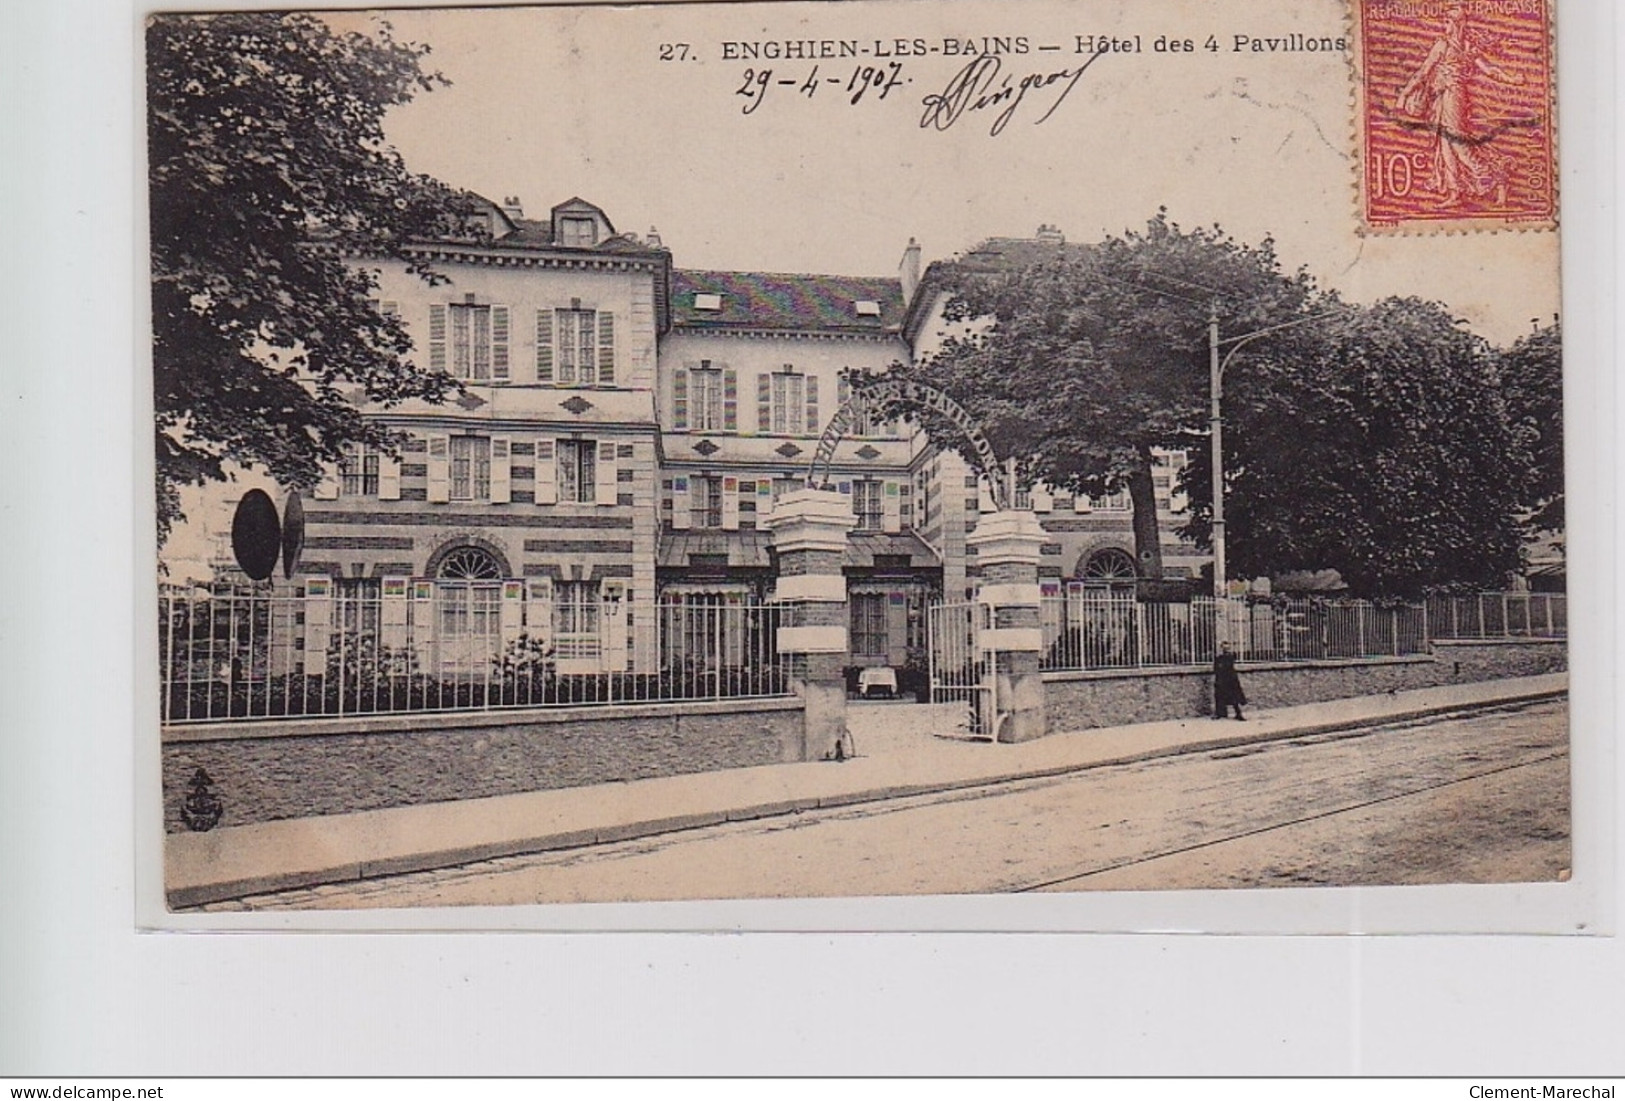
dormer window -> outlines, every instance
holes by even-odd
[[[722,307],[722,295],[712,293],[696,293],[694,297],[694,309],[704,311],[720,311]]]
[[[881,317],[881,307],[879,302],[871,300],[857,300],[854,304],[855,314],[860,317]]]
[[[559,218],[560,234],[560,244],[567,247],[591,247],[597,244],[597,228],[596,221],[589,217],[579,217],[568,216]]]

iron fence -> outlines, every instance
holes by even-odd
[[[1365,601],[1194,599],[1189,602],[1146,602],[1132,596],[1088,591],[1043,599],[1041,617],[1045,643],[1040,666],[1047,670],[1082,670],[1211,664],[1221,630],[1242,661],[1299,661],[1393,657],[1426,653],[1430,642],[1428,610],[1422,605],[1381,606]]]
[[[1472,640],[1511,638],[1562,638],[1567,636],[1567,594],[1520,592],[1496,592],[1475,594],[1434,596],[1427,601],[1427,611],[1432,637],[1437,639]]]
[[[313,578],[295,595],[259,587],[163,590],[158,601],[162,720],[168,724],[230,719],[327,716],[781,696],[791,693],[787,669],[775,642],[783,608],[722,593],[657,603],[622,598],[554,599],[550,585],[524,581],[407,581],[352,588]]]

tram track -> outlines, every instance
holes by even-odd
[[[1018,887],[1006,887],[1003,893],[1031,893],[1082,881],[1097,876],[1221,846],[1333,818],[1479,781],[1494,776],[1567,758],[1567,750],[1525,759],[1451,779],[1377,797],[1263,826],[1236,832],[1119,861],[1066,876],[1055,877]]]

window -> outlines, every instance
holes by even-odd
[[[596,442],[587,440],[562,440],[557,445],[557,469],[558,499],[562,502],[591,503],[596,502]]]
[[[509,307],[501,305],[481,305],[470,302],[431,305],[429,324],[430,369],[450,373],[456,378],[474,381],[501,381],[509,378]]]
[[[490,378],[491,311],[489,306],[465,305],[451,306],[452,343],[452,363],[454,376],[463,379],[482,380]]]
[[[596,312],[591,310],[570,309],[556,311],[558,355],[558,380],[561,384],[590,386],[597,384],[597,367],[595,354]]]
[[[598,629],[600,605],[600,587],[597,581],[555,582],[555,610],[556,630],[561,633],[596,633]]]
[[[798,476],[777,476],[772,479],[772,500],[775,505],[787,493],[806,488],[806,481],[804,477]]]
[[[870,657],[879,656],[884,657],[887,653],[887,608],[886,595],[882,593],[860,593],[851,595],[851,634],[853,654]]]
[[[1128,511],[1132,508],[1129,493],[1125,490],[1119,490],[1113,493],[1103,496],[1090,497],[1090,502],[1093,509],[1101,511]]]
[[[721,476],[695,476],[691,482],[692,503],[691,512],[694,527],[720,529],[723,525],[723,486]]]
[[[690,372],[691,427],[697,431],[720,431],[724,429],[722,371],[709,366],[710,361],[701,361],[701,367]]]
[[[373,632],[378,630],[382,595],[381,578],[338,578],[335,589],[337,622],[346,631]]]
[[[452,500],[463,501],[490,500],[490,440],[484,437],[456,436],[450,438],[450,496]]]
[[[344,496],[376,496],[379,491],[379,452],[362,444],[352,444],[347,447],[340,467],[341,491]]]
[[[436,586],[440,614],[439,627],[442,638],[471,637],[487,637],[496,634],[499,624],[500,585],[466,582],[443,582]]]
[[[853,484],[853,504],[854,512],[857,517],[857,527],[861,530],[878,530],[882,527],[883,517],[883,483],[876,481],[858,481]]]
[[[797,434],[802,431],[801,416],[806,404],[806,378],[802,375],[786,372],[772,375],[772,432],[778,434]]]
[[[566,247],[591,247],[597,243],[597,227],[594,219],[582,217],[565,217],[560,219],[560,244]]]

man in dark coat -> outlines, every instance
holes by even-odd
[[[1229,642],[1222,642],[1214,660],[1214,719],[1224,719],[1233,706],[1235,720],[1244,719],[1241,708],[1247,701],[1236,670],[1236,659]]]

